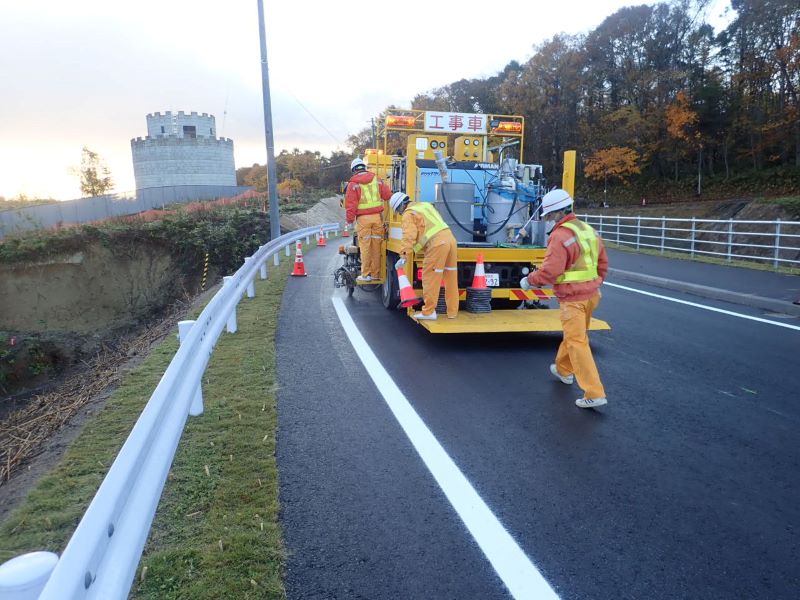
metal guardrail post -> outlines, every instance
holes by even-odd
[[[199,416],[203,414],[204,410],[202,391],[202,385],[201,380],[199,380],[189,410],[189,414],[192,416]],[[178,335],[179,342],[182,344],[189,334],[195,322],[194,320],[186,320],[178,322],[178,327],[179,332]]]
[[[36,600],[42,591],[58,561],[58,557],[54,552],[38,551],[21,555],[11,559],[0,565],[0,600]]]
[[[777,271],[780,261],[780,248],[781,226],[781,220],[778,218],[776,221],[775,238],[774,261],[774,267]]]
[[[305,239],[306,246],[310,246],[310,235],[307,235]]]
[[[601,238],[603,235],[603,215],[600,215],[599,230],[599,234]]]
[[[619,246],[620,243],[620,218],[618,215],[616,218],[616,241]]]
[[[236,306],[234,306],[229,315],[227,319],[226,328],[227,333],[236,333],[237,329],[237,321]],[[224,286],[233,285],[232,276],[223,276]]]
[[[728,225],[728,238],[727,257],[727,261],[730,262],[732,261],[732,254],[733,232],[733,220],[729,218]]]
[[[641,216],[637,216],[636,235],[636,250],[640,249],[640,238],[641,220]]]
[[[660,252],[663,256],[664,251],[665,241],[665,237],[666,221],[664,216],[662,216],[661,221],[661,235],[660,248]]]
[[[280,256],[278,252],[275,252],[273,255],[273,263],[276,267],[280,265]]]
[[[290,245],[287,245],[285,248],[285,255],[286,257],[290,257],[291,255]]]
[[[690,253],[691,257],[694,257],[695,251],[695,237],[696,227],[695,222],[696,218],[692,216],[691,221],[690,246]]]
[[[259,270],[260,268],[260,279],[265,281],[268,277],[268,269],[267,264],[265,259],[260,265]]]
[[[252,298],[255,297],[255,283],[254,278],[249,280],[247,285],[246,292],[248,298]],[[252,257],[245,257],[244,259],[245,265],[252,261]]]

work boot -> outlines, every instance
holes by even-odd
[[[559,373],[555,364],[550,364],[550,372],[564,384],[570,385],[574,383],[574,375],[570,375],[564,376]]]
[[[360,282],[369,282],[373,280],[372,276],[368,274],[369,275],[359,275],[356,280]]]
[[[576,406],[583,408],[596,408],[607,404],[607,398],[603,397],[593,399],[589,399],[584,397],[576,400]]]
[[[418,312],[413,315],[413,319],[414,318],[418,320],[436,320],[437,318],[437,313],[434,312],[428,315],[426,315],[421,312]]]

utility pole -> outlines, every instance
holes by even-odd
[[[258,10],[260,42],[264,120],[267,156],[268,195],[270,208],[270,226],[271,240],[280,237],[280,218],[278,204],[274,151],[273,130],[271,108],[271,102],[268,71],[267,52],[264,18],[263,0],[257,0]]]
[[[377,136],[376,131],[375,122],[374,118],[371,118],[372,135],[372,139],[373,143],[372,146],[373,148],[377,148]]]

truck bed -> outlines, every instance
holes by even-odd
[[[509,332],[562,332],[558,309],[538,309],[520,310],[512,309],[510,310],[494,310],[490,313],[480,314],[475,314],[460,310],[456,319],[449,319],[444,315],[439,315],[438,320],[429,320],[415,321],[430,332],[435,334],[444,333],[486,333]],[[604,321],[593,318],[589,330],[611,330],[610,326]]]

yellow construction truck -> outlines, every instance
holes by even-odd
[[[473,279],[478,255],[483,256],[487,284],[491,289],[491,313],[474,314],[461,309],[457,319],[413,320],[433,333],[561,331],[558,309],[549,307],[552,289],[519,289],[519,279],[542,264],[545,253],[546,237],[544,224],[539,215],[541,199],[549,186],[540,165],[523,163],[524,117],[515,116],[435,111],[388,109],[378,128],[384,147],[368,149],[363,157],[368,169],[390,184],[393,192],[404,191],[413,201],[432,202],[458,240],[458,280],[460,297],[463,301]],[[399,257],[402,235],[401,220],[386,204],[384,215],[387,235],[382,246],[382,265],[380,281],[363,284],[355,280],[360,268],[357,240],[340,248],[345,264],[335,273],[335,286],[347,288],[351,295],[356,287],[380,293],[383,305],[388,309],[398,309],[400,300],[395,263]],[[408,257],[406,272],[412,285],[421,297],[422,253]],[[561,187],[574,193],[575,152],[565,153],[565,167]],[[610,329],[605,322],[593,318],[591,329]]]

